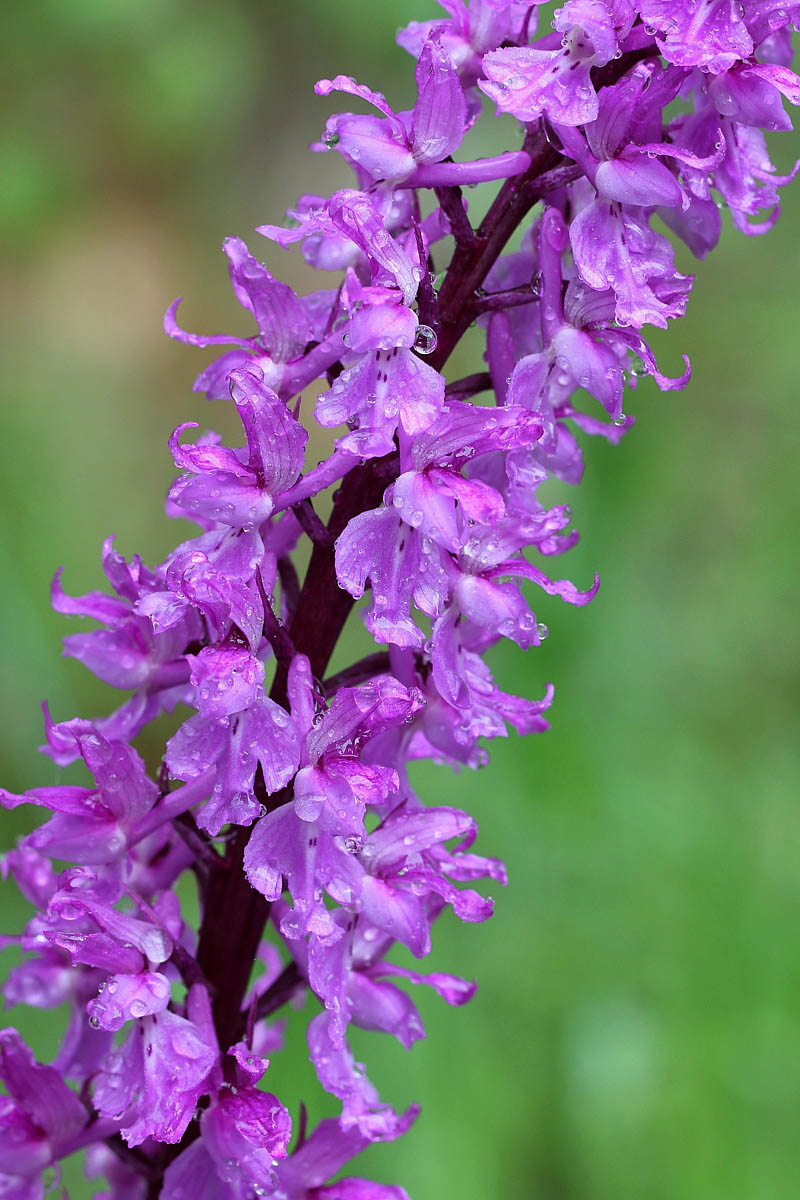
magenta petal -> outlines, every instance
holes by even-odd
[[[246,744],[256,754],[261,765],[266,789],[268,794],[278,791],[289,781],[299,765],[299,743],[294,725],[286,710],[264,695],[241,717],[241,738],[240,761]]]
[[[196,444],[182,444],[179,439],[181,434],[187,429],[199,427],[196,422],[185,422],[176,428],[170,438],[169,445],[175,463],[180,469],[197,473],[223,471],[236,478],[255,483],[254,473],[249,469],[236,452],[211,440],[202,441]]]
[[[407,946],[416,957],[422,957],[430,951],[430,938],[427,919],[419,899],[409,891],[399,890],[381,879],[366,875],[362,885],[361,906],[363,912],[373,924],[395,939]]]
[[[477,987],[476,983],[465,980],[457,976],[436,972],[424,974],[390,963],[384,963],[374,970],[377,975],[399,976],[416,985],[423,985],[431,987],[451,1005],[460,1006],[470,1001],[476,992]]]
[[[163,974],[155,972],[144,972],[136,975],[112,975],[96,998],[90,1002],[87,1009],[92,1025],[111,1031],[118,1031],[128,1020],[151,1016],[164,1010],[170,999],[170,982]]]
[[[323,143],[336,141],[336,148],[350,163],[372,176],[377,181],[402,180],[414,170],[415,160],[408,146],[404,132],[397,133],[385,119],[369,115],[342,114],[329,118]]]
[[[343,1128],[339,1120],[327,1119],[319,1124],[304,1144],[289,1157],[278,1164],[277,1172],[281,1185],[291,1200],[304,1200],[308,1188],[318,1188],[341,1170],[343,1166],[368,1145],[371,1140],[355,1127]],[[414,1106],[398,1119],[391,1132],[391,1138],[400,1137],[410,1127],[420,1111]],[[376,1194],[377,1200],[407,1200],[406,1197],[383,1196],[378,1189]],[[369,1185],[380,1189],[381,1185]]]
[[[151,809],[158,795],[158,788],[147,776],[144,762],[133,748],[121,742],[109,741],[94,729],[78,735],[77,739],[83,759],[97,782],[104,807],[120,820],[129,823],[138,819]]]
[[[337,444],[343,449],[367,456],[379,456],[393,449],[393,436],[399,421],[407,433],[413,434],[430,427],[441,410],[444,398],[445,383],[441,375],[409,350],[397,347],[369,354],[339,376],[328,391],[320,395],[315,415],[319,423],[327,427],[334,427],[347,421],[357,426],[352,432],[340,438]]]
[[[416,314],[410,309],[396,302],[367,304],[352,314],[347,329],[347,341],[350,349],[356,352],[402,347],[407,349],[413,346],[419,321]]]
[[[551,580],[538,568],[522,559],[515,559],[502,564],[492,570],[491,575],[513,574],[522,576],[536,582],[548,595],[556,595],[567,602],[580,606],[587,604],[595,595],[599,587],[600,578],[597,574],[591,588],[586,591],[581,591],[569,580]]]
[[[458,889],[435,870],[410,870],[407,876],[410,884],[438,895],[451,905],[456,916],[461,920],[471,923],[480,923],[492,917],[494,906],[491,898],[485,898],[471,889]]]
[[[316,707],[315,702],[314,683],[309,660],[306,655],[294,655],[289,668],[287,688],[292,718],[301,740],[312,726]]]
[[[317,1200],[410,1200],[404,1188],[397,1186],[375,1183],[368,1180],[357,1178],[343,1178],[332,1184],[319,1189]]]
[[[249,252],[244,242],[235,236],[225,240],[223,248],[229,260],[230,274],[234,292],[238,301],[253,314],[258,325],[261,344],[276,361],[285,362],[301,351],[312,334],[311,325],[302,304],[288,285],[275,279]]]
[[[130,604],[124,600],[98,592],[91,592],[79,597],[72,597],[65,594],[61,587],[62,568],[58,568],[51,585],[51,603],[54,611],[67,615],[75,615],[91,618],[107,624],[112,624],[129,617],[131,612]]]
[[[205,1113],[202,1120],[202,1136],[220,1179],[238,1193],[269,1194],[275,1186],[274,1160],[285,1156],[291,1132],[291,1119],[288,1112],[273,1095],[247,1087],[221,1095],[220,1101]]]
[[[315,94],[322,96],[327,96],[336,91],[356,96],[377,108],[384,116],[388,117],[392,128],[397,133],[402,132],[402,124],[395,115],[382,93],[371,89],[365,85],[358,84],[354,78],[340,74],[332,79],[321,79],[314,86]]]
[[[227,472],[216,472],[210,474],[178,479],[169,493],[170,501],[195,517],[202,517],[237,528],[253,528],[267,519],[273,511],[274,501],[272,496],[258,487],[254,479],[244,480]]]
[[[577,214],[570,227],[570,240],[580,276],[591,287],[601,291],[612,287],[616,296],[616,316],[619,323],[639,328],[647,322],[665,328],[668,318],[680,315],[685,307],[685,295],[682,288],[687,279],[674,272],[672,248],[663,236],[654,233],[635,209],[619,209],[615,202],[598,202],[588,205]],[[661,300],[658,286],[663,281],[671,294]]]
[[[0,1032],[0,1076],[11,1097],[46,1136],[55,1139],[65,1139],[82,1129],[88,1121],[88,1112],[75,1093],[69,1089],[57,1070],[52,1067],[39,1064],[16,1030],[7,1028]]]
[[[82,864],[95,865],[110,864],[120,859],[126,844],[125,834],[116,820],[88,819],[85,814],[72,816],[59,813],[31,833],[26,840],[27,845],[50,856]]]
[[[223,1186],[215,1169],[214,1163],[208,1150],[203,1141],[198,1139],[189,1145],[166,1169],[160,1194],[160,1200],[185,1200],[190,1197],[194,1200],[221,1200]]]
[[[284,838],[291,839],[298,829],[298,819],[292,810],[284,806],[260,820],[251,833],[244,855],[244,870],[252,886],[270,901],[278,900],[283,890],[280,848]],[[286,824],[290,825],[288,831],[283,830]]]
[[[87,788],[71,786],[55,786],[30,789],[26,794],[14,794],[0,787],[0,804],[7,809],[13,809],[24,803],[28,803],[47,808],[54,812],[81,816],[99,809],[98,816],[102,817],[103,813],[97,793]]]
[[[187,656],[191,670],[191,682],[197,690],[198,708],[203,716],[212,719],[223,717],[250,707],[263,686],[264,678],[264,664],[243,647],[231,645],[223,646],[205,647],[198,656]]]
[[[659,214],[670,229],[680,237],[696,257],[702,259],[718,244],[722,225],[721,214],[715,202],[711,198],[705,199],[692,195],[687,209],[666,208]]]
[[[476,455],[498,450],[510,450],[516,447],[532,445],[542,436],[541,421],[522,407],[522,403],[515,403],[500,409],[485,408],[457,401],[449,401],[435,423],[414,439],[411,454],[412,465],[419,471],[430,465],[463,465]]]
[[[406,472],[395,481],[392,503],[405,522],[425,537],[433,538],[440,546],[455,552],[460,548],[464,540],[466,524],[464,518],[458,508],[451,489],[439,486],[427,473]]]
[[[261,813],[262,806],[253,793],[256,770],[260,764],[266,793],[271,795],[287,784],[299,766],[299,745],[296,731],[289,715],[282,707],[260,694],[250,708],[214,723],[209,721],[210,731],[206,733],[195,727],[200,740],[198,759],[190,763],[192,770],[209,756],[201,747],[207,737],[211,738],[211,752],[219,745],[217,776],[209,800],[198,813],[198,823],[214,835],[227,823],[248,825]],[[192,725],[197,718],[191,718],[182,729]],[[176,761],[170,752],[169,763]]]
[[[56,893],[49,906],[48,915],[51,919],[57,916],[70,921],[82,913],[88,914],[105,933],[125,949],[135,947],[152,963],[156,965],[166,961],[172,953],[174,942],[164,929],[149,921],[141,920],[113,908],[86,889],[73,884]]]
[[[167,743],[165,761],[171,773],[181,780],[188,781],[198,778],[217,762],[224,751],[227,741],[226,729],[220,724],[206,720],[202,715],[196,714],[183,723]]]
[[[469,521],[485,526],[496,526],[505,514],[505,504],[501,495],[495,488],[477,478],[467,479],[453,471],[431,468],[426,475],[432,484],[450,494]]]
[[[446,597],[448,584],[443,572],[428,552],[424,553],[416,534],[408,528],[393,509],[387,508],[361,514],[351,521],[336,543],[336,569],[339,584],[357,598],[363,595],[368,578],[372,586],[372,606],[366,618],[368,627],[379,642],[421,647],[424,637],[408,613],[412,597],[422,601],[429,612]]]
[[[457,582],[454,593],[458,605],[464,616],[481,628],[497,636],[509,637],[524,649],[533,644],[537,638],[536,621],[521,593],[514,585],[499,584],[487,577],[463,574]]]
[[[122,1047],[109,1056],[95,1083],[94,1102],[99,1114],[122,1120],[122,1135],[130,1146],[135,1146],[150,1138],[174,1144],[181,1140],[216,1060],[216,1051],[207,1042],[194,1022],[165,1010],[156,1016],[144,1017],[131,1031]]]
[[[458,709],[467,703],[467,689],[461,672],[459,659],[460,643],[457,628],[460,613],[455,605],[451,605],[433,625],[431,644],[432,668],[432,678],[439,695],[450,704]]]
[[[475,822],[468,814],[460,810],[443,807],[399,811],[390,817],[370,835],[368,842],[370,866],[372,870],[382,873],[400,869],[411,857],[454,838],[473,840],[475,833]]]
[[[320,888],[321,880],[335,871],[341,852],[337,850],[330,835],[300,820],[291,805],[284,805],[263,817],[256,825],[249,839],[244,856],[244,870],[252,886],[272,901],[279,899],[283,886],[282,876],[286,875],[294,906],[281,922],[282,933],[289,938],[299,938],[310,932],[323,939],[337,939],[342,934],[324,905]]]
[[[309,757],[316,761],[329,749],[351,757],[369,737],[405,722],[421,706],[422,696],[416,688],[408,688],[390,675],[383,675],[359,687],[343,688],[338,690],[326,714],[309,735],[307,746]]]
[[[567,369],[573,380],[593,395],[613,418],[622,414],[623,376],[618,357],[610,346],[605,345],[586,331],[576,329],[571,326],[563,326],[553,340],[558,362],[568,364]]]
[[[136,975],[144,970],[145,960],[140,951],[131,946],[122,946],[106,933],[71,933],[60,930],[46,931],[45,936],[51,944],[57,946],[68,954],[72,962],[100,968],[108,972],[130,975]]]
[[[271,388],[263,380],[263,375],[257,367],[235,368],[231,373],[231,393],[245,429],[250,453],[250,468],[256,475],[260,487],[275,497],[295,482],[303,468],[305,447],[308,440],[308,433]]]
[[[601,162],[597,169],[594,182],[599,193],[609,199],[637,206],[653,206],[664,205],[674,207],[680,205],[682,200],[682,191],[675,177],[664,164],[655,159],[640,157],[630,159],[622,157]]]
[[[753,42],[741,13],[741,5],[735,0],[705,0],[701,5],[695,0],[642,0],[638,7],[644,24],[656,30],[659,48],[668,62],[684,67],[699,66],[716,73],[728,68],[738,60],[749,58],[753,52]]]
[[[533,121],[545,113],[555,122],[571,126],[584,124],[595,119],[598,111],[598,100],[590,79],[591,59],[574,58],[568,49],[556,51],[539,50],[528,46],[494,50],[484,56],[483,68],[487,78],[478,81],[478,85],[497,105],[500,112],[508,112],[525,122]]]
[[[414,1004],[406,994],[392,984],[377,979],[363,971],[350,971],[347,994],[350,1010],[350,1020],[360,1028],[388,1033],[396,1037],[407,1050],[418,1040],[424,1037],[424,1028],[421,1017]]]
[[[410,259],[401,247],[391,236],[374,201],[362,193],[353,191],[342,191],[335,194],[327,204],[327,213],[334,226],[366,254],[370,262],[375,283],[390,283],[398,287],[406,304],[410,304],[416,294],[418,282]]]
[[[221,335],[204,336],[186,332],[178,325],[176,317],[177,310],[183,298],[179,296],[170,306],[164,315],[163,326],[168,336],[183,343],[197,347],[204,348],[214,345],[238,345],[247,346],[252,345],[250,341],[233,336]]]
[[[235,368],[251,366],[257,360],[252,352],[245,350],[234,350],[226,353],[214,360],[195,379],[192,390],[196,393],[205,393],[207,400],[228,400],[230,396],[230,375]]]
[[[454,153],[463,139],[466,123],[466,106],[459,76],[448,54],[436,40],[428,39],[418,60],[416,71],[418,97],[411,121],[411,139],[416,161],[423,164],[438,162]]]
[[[347,1044],[331,1035],[329,1014],[321,1013],[311,1021],[308,1030],[309,1053],[321,1084],[329,1092],[343,1101],[343,1108],[340,1120],[344,1130],[353,1127],[371,1140],[382,1140],[396,1136],[397,1126],[403,1120],[387,1105],[381,1103],[377,1092],[360,1067],[354,1060]]]

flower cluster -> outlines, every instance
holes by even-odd
[[[224,242],[235,297],[247,313],[243,337],[185,333],[173,304],[164,323],[170,337],[201,348],[224,347],[196,380],[195,391],[236,406],[243,443],[232,447],[188,421],[169,440],[179,475],[168,496],[167,514],[191,518],[200,530],[153,569],[105,544],[102,558],[111,591],[72,598],[53,582],[56,611],[94,620],[100,628],[68,636],[64,649],[127,698],[110,716],[54,722],[46,711],[46,753],[61,767],[81,758],[93,783],[0,793],[3,806],[38,805],[50,814],[3,862],[36,913],[15,943],[26,953],[5,984],[5,1000],[45,1009],[68,1003],[70,1022],[54,1064],[40,1065],[14,1029],[0,1032],[0,1192],[15,1200],[39,1200],[46,1170],[77,1149],[115,1200],[272,1197],[281,1200],[403,1200],[404,1190],[351,1177],[330,1181],[369,1142],[398,1138],[417,1116],[386,1105],[350,1051],[349,1026],[391,1034],[408,1048],[425,1032],[406,984],[430,986],[451,1006],[471,998],[473,983],[400,965],[430,952],[432,924],[446,908],[468,923],[489,918],[493,904],[474,884],[506,881],[501,862],[474,853],[475,820],[460,809],[424,804],[409,784],[408,763],[427,758],[458,768],[483,765],[486,739],[545,730],[551,687],[539,700],[508,695],[496,685],[484,655],[502,639],[535,648],[548,633],[531,605],[537,589],[577,606],[591,601],[598,579],[582,590],[546,566],[577,540],[566,505],[549,506],[541,488],[550,478],[577,485],[583,470],[578,434],[618,441],[631,425],[622,397],[645,374],[666,390],[688,382],[661,374],[642,329],[683,315],[691,287],[655,217],[701,258],[718,242],[723,205],[743,233],[762,233],[778,216],[778,186],[763,132],[791,128],[780,97],[800,102],[800,81],[790,70],[789,30],[800,4],[749,0],[567,0],[539,37],[536,0],[441,0],[446,16],[404,28],[398,41],[416,59],[416,104],[396,113],[383,95],[343,75],[317,83],[317,94],[345,93],[361,110],[330,116],[315,151],[339,153],[354,171],[353,188],[300,198],[288,224],[258,230],[281,248],[297,243],[324,286],[303,297],[275,278],[237,237]],[[308,1048],[321,1085],[341,1102],[341,1114],[309,1132],[261,1082],[282,1038],[281,1006],[310,993],[318,1003],[308,1025]],[[460,153],[466,132],[496,109],[522,122],[522,147],[474,161]],[[378,648],[366,658],[328,676],[329,659],[356,601],[368,596],[359,613]],[[465,330],[476,322],[485,334],[485,371],[447,381],[443,367]],[[151,720],[180,710],[154,779],[132,743]],[[331,435],[328,457],[309,463],[301,406]],[[495,198],[477,227],[461,187],[498,180]],[[195,878],[201,914],[197,930],[183,916],[175,885],[190,871]],[[296,565],[311,550],[302,584]]]

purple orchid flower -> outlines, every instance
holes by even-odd
[[[250,254],[244,242],[238,238],[229,238],[222,244],[229,261],[229,269],[234,295],[243,308],[254,317],[259,331],[256,338],[227,337],[223,335],[205,336],[187,333],[178,326],[176,315],[181,297],[171,305],[164,318],[165,333],[186,344],[204,348],[216,345],[238,345],[240,349],[227,352],[209,366],[195,381],[194,391],[206,393],[208,399],[227,399],[229,392],[228,374],[235,368],[259,368],[268,387],[280,388],[286,363],[297,356],[318,329],[322,297],[310,297],[302,302],[288,285],[274,278],[267,269]]]
[[[502,154],[494,158],[463,164],[446,163],[461,144],[467,122],[467,107],[456,66],[433,30],[420,49],[416,66],[417,102],[411,113],[395,114],[381,95],[344,76],[318,82],[314,90],[325,97],[335,90],[348,93],[367,101],[382,113],[380,118],[350,114],[337,115],[328,120],[320,149],[336,149],[354,169],[373,181],[388,181],[410,187],[431,187],[486,182],[523,173],[531,163],[525,151]]]
[[[57,574],[51,594],[56,611],[98,623],[65,639],[65,652],[128,697],[107,717],[45,721],[46,753],[59,768],[81,759],[95,781],[0,792],[0,806],[44,808],[45,818],[0,864],[33,910],[21,933],[0,939],[22,953],[2,989],[8,1003],[70,1012],[54,1063],[38,1064],[15,1030],[0,1031],[0,1192],[17,1200],[43,1200],[44,1170],[83,1149],[89,1178],[105,1177],[104,1200],[252,1200],[409,1200],[402,1188],[337,1174],[369,1143],[401,1137],[418,1113],[389,1106],[353,1054],[352,1027],[392,1036],[409,1049],[425,1032],[408,987],[429,986],[454,1009],[472,998],[476,983],[416,964],[431,952],[437,919],[448,909],[467,924],[492,917],[486,881],[506,884],[503,862],[473,849],[478,827],[472,814],[416,796],[410,764],[424,758],[457,769],[485,766],[493,738],[546,731],[552,684],[518,697],[499,688],[485,657],[502,638],[533,651],[549,636],[530,587],[580,608],[595,596],[547,566],[578,541],[569,506],[547,501],[549,482],[580,483],[584,434],[618,442],[635,424],[624,408],[644,375],[666,393],[690,379],[663,375],[642,329],[683,316],[692,283],[654,217],[702,259],[719,241],[722,202],[740,231],[761,234],[777,220],[783,177],[773,169],[763,135],[792,128],[782,102],[800,103],[788,32],[800,8],[770,0],[567,0],[539,37],[536,0],[441,0],[439,17],[407,25],[397,40],[416,59],[414,108],[396,113],[382,94],[341,75],[317,83],[317,94],[347,93],[375,111],[331,115],[317,151],[336,149],[353,172],[352,186],[299,198],[287,226],[260,226],[274,248],[300,247],[307,266],[329,274],[326,285],[301,297],[234,237],[224,243],[234,295],[256,326],[248,336],[186,334],[170,306],[164,328],[178,342],[223,351],[196,379],[195,390],[234,404],[245,435],[237,447],[184,421],[168,442],[180,474],[167,497],[166,514],[193,520],[197,529],[152,569],[104,544],[102,563],[112,591],[67,597]],[[268,1058],[284,1047],[282,1008],[310,991],[320,1006],[307,1020],[308,1057],[339,1112],[307,1134],[304,1106],[296,1118],[266,1089]],[[482,94],[525,124],[520,148],[457,163],[469,130],[482,120]],[[376,648],[357,662],[330,664],[352,611],[358,609]],[[471,328],[484,346],[484,368],[456,378],[448,363]],[[460,186],[495,180],[498,192],[478,225]],[[182,705],[161,749],[141,732]],[[184,916],[187,885],[195,888],[198,926]],[[312,439],[299,418],[310,396],[317,429]]]
[[[45,1167],[81,1146],[81,1134],[89,1119],[87,1109],[54,1068],[38,1063],[15,1029],[0,1030],[0,1076],[9,1094],[0,1098],[0,1185],[6,1195],[32,1200],[42,1195],[41,1174]]]
[[[480,89],[495,102],[500,112],[508,112],[523,121],[531,121],[543,115],[564,125],[577,126],[596,119],[598,109],[598,97],[592,83],[591,69],[606,65],[624,48],[636,14],[634,4],[629,0],[568,0],[557,12],[554,23],[562,38],[562,49],[539,49],[528,46],[494,50],[484,56],[483,67],[486,79],[478,81]]]

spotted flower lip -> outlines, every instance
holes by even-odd
[[[414,58],[414,107],[399,111],[385,94],[342,74],[316,83],[318,97],[344,96],[356,111],[330,115],[314,152],[335,151],[353,171],[351,186],[300,196],[284,225],[264,224],[266,263],[238,236],[223,242],[234,299],[245,315],[235,334],[187,333],[174,301],[163,320],[167,335],[208,355],[193,389],[226,405],[240,432],[227,438],[183,420],[167,443],[177,471],[165,512],[194,524],[153,568],[105,543],[101,561],[110,590],[69,595],[59,570],[50,591],[56,612],[91,624],[67,635],[63,650],[124,696],[109,715],[64,720],[43,707],[49,767],[85,769],[84,779],[0,792],[0,808],[43,810],[44,819],[1,864],[34,912],[21,933],[1,939],[22,952],[3,989],[7,1002],[70,1013],[55,1062],[40,1064],[15,1030],[0,1030],[0,1194],[41,1200],[44,1170],[84,1149],[88,1177],[105,1176],[108,1199],[212,1200],[409,1200],[404,1188],[339,1173],[370,1143],[402,1137],[419,1113],[388,1104],[353,1054],[353,1028],[391,1036],[408,1049],[426,1035],[413,992],[425,986],[454,1009],[473,998],[477,981],[423,967],[443,912],[469,924],[489,920],[507,869],[480,844],[474,815],[416,795],[412,764],[425,758],[457,770],[486,767],[494,738],[546,732],[555,687],[539,680],[524,697],[502,691],[486,658],[502,640],[533,653],[563,622],[562,603],[580,608],[594,600],[600,577],[572,581],[553,561],[578,542],[569,505],[548,501],[550,480],[575,487],[582,480],[584,435],[616,444],[635,426],[628,405],[646,376],[664,393],[689,383],[689,359],[673,377],[659,368],[646,327],[666,328],[685,313],[694,277],[676,268],[675,236],[702,260],[719,241],[724,205],[737,231],[760,236],[777,220],[785,176],[773,168],[764,135],[791,129],[788,105],[800,103],[787,36],[800,5],[747,0],[566,0],[540,33],[536,0],[440,0],[438,16],[403,28],[397,41]],[[318,1082],[339,1107],[312,1130],[273,1093],[270,1060],[284,1048],[283,1008],[309,993],[307,1048]],[[470,160],[468,134],[495,110],[524,123],[519,142]],[[304,294],[273,275],[274,259],[296,246],[320,285]],[[347,663],[341,638],[351,616],[365,625],[372,651]],[[451,355],[469,329],[484,353],[469,375],[450,369]],[[481,222],[466,184],[498,182]]]
[[[591,69],[606,65],[621,49],[632,28],[635,12],[634,5],[627,0],[569,0],[555,13],[554,26],[563,35],[560,49],[540,49],[530,46],[504,48],[491,51],[483,57],[483,69],[487,78],[478,82],[481,90],[497,103],[499,109],[528,122],[546,114],[551,120],[571,126],[582,125],[597,118],[598,97],[592,81]]]

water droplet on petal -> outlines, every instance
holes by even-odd
[[[414,348],[420,355],[431,355],[435,350],[438,343],[438,337],[435,331],[429,326],[420,324],[417,329],[414,342]]]

